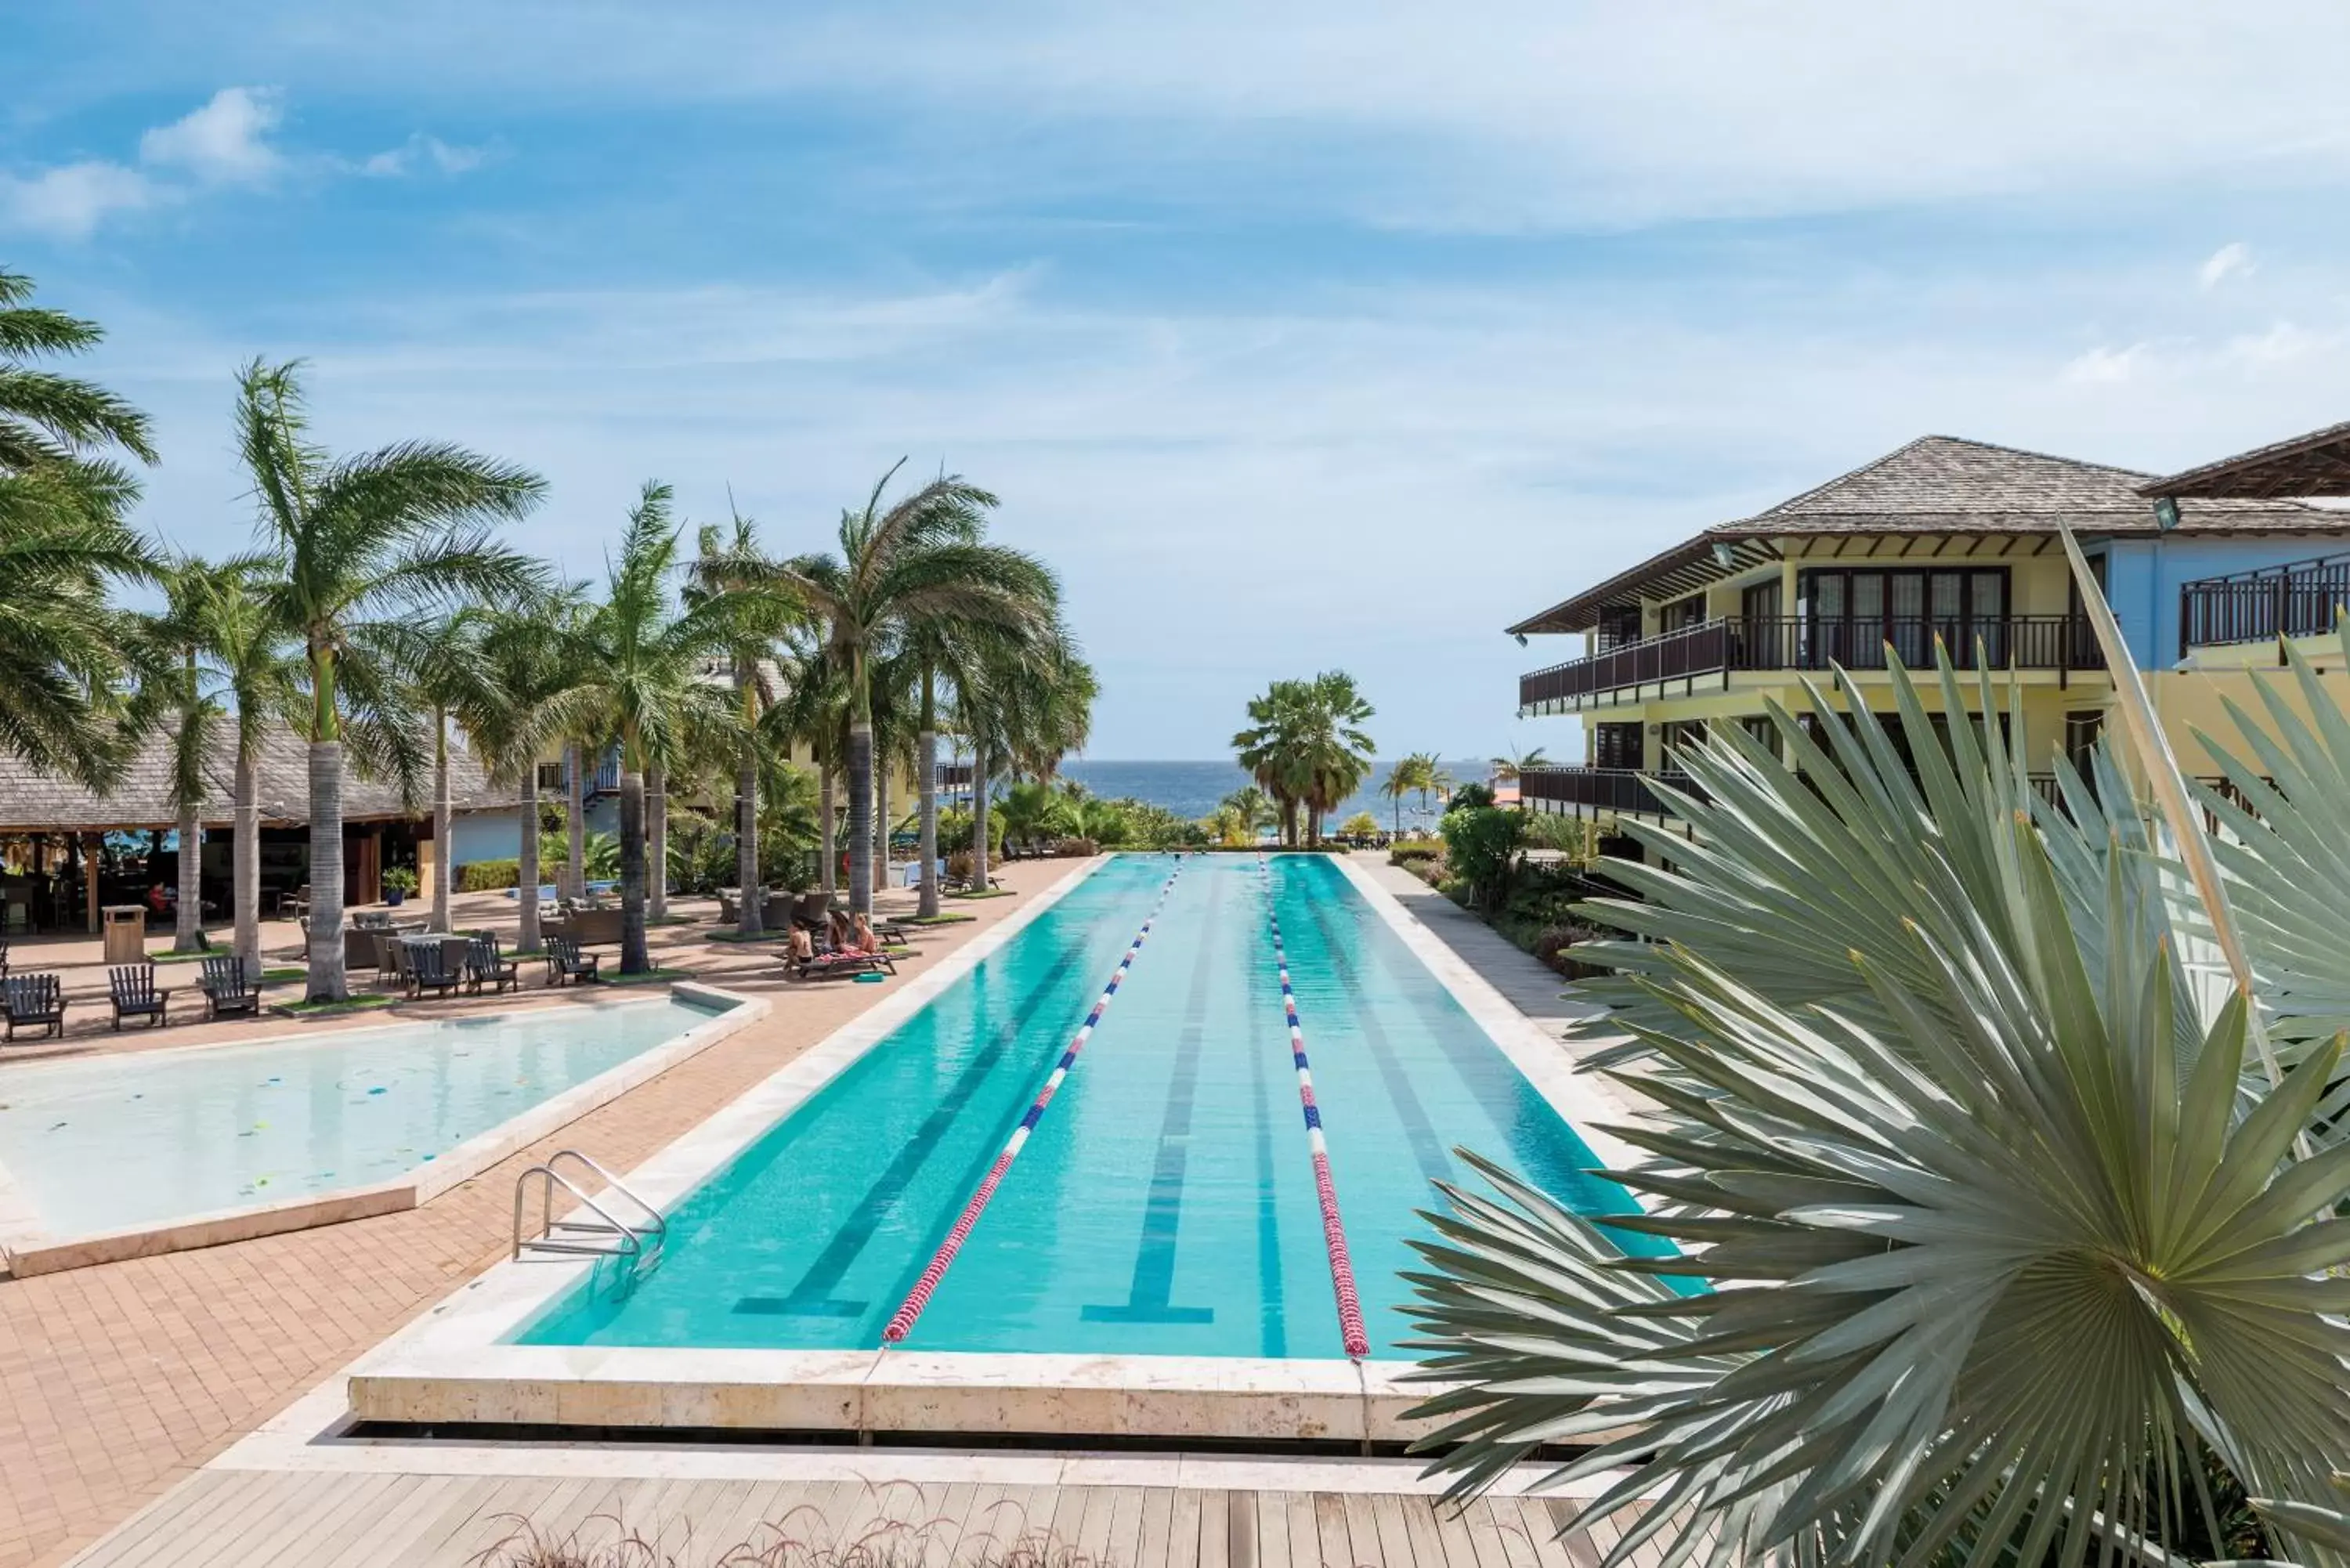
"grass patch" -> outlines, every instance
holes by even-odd
[[[396,999],[386,995],[370,994],[351,997],[340,1002],[298,1002],[271,1004],[270,1011],[282,1015],[299,1017],[323,1016],[373,1010],[391,1006]]]
[[[960,900],[972,900],[1014,897],[1014,891],[1011,889],[989,888],[948,892],[945,897]]]
[[[260,978],[262,983],[282,983],[306,979],[307,971],[300,966],[286,966],[263,969]]]
[[[695,971],[665,968],[648,971],[634,974],[609,973],[598,977],[602,984],[624,986],[665,983],[675,981],[693,979]]]
[[[898,924],[919,927],[931,927],[967,922],[976,919],[976,916],[966,914],[943,912],[933,916],[909,916],[899,919]]]
[[[197,962],[209,958],[230,956],[230,949],[216,947],[203,951],[192,953],[158,952],[148,954],[148,961],[161,965]]]

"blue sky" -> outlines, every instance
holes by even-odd
[[[450,436],[543,470],[554,491],[524,542],[588,575],[643,478],[672,481],[691,515],[723,517],[729,490],[776,545],[808,548],[891,462],[962,472],[1004,495],[999,532],[1062,567],[1076,627],[1105,677],[1095,756],[1215,756],[1265,679],[1339,665],[1364,680],[1383,748],[1469,754],[1568,741],[1568,728],[1513,720],[1513,675],[1562,651],[1514,647],[1499,627],[1700,527],[1748,513],[1929,431],[2164,469],[2350,416],[2343,203],[2350,113],[2334,67],[2350,44],[2350,9],[2306,4],[1589,5],[1112,6],[520,4],[90,4],[12,15],[0,124],[0,260],[112,333],[96,370],[157,415],[163,444],[143,521],[191,549],[235,548],[252,526],[227,445],[230,372],[252,355],[308,357],[321,432],[337,445]]]

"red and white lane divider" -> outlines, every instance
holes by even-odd
[[[1274,901],[1269,863],[1262,854],[1257,858],[1265,890],[1274,961],[1278,976],[1316,1184],[1328,1262],[1345,1350],[1349,1358],[1360,1360],[1368,1355],[1369,1348],[1325,1137],[1321,1113],[1316,1102],[1297,1006]]]
[[[991,1169],[975,1190],[917,1283],[884,1329],[884,1344],[900,1344],[910,1333],[1005,1176],[1103,1017],[1149,937],[1181,873],[1180,856],[1176,868],[1160,888],[1152,909],[1095,1003]]]

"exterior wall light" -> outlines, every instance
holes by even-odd
[[[2158,529],[2168,532],[2178,526],[2181,515],[2178,503],[2174,497],[2161,496],[2155,501],[2153,510]]]

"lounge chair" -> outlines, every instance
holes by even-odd
[[[155,966],[151,962],[133,966],[116,967],[109,971],[109,1001],[112,1008],[112,1028],[119,1033],[126,1016],[143,1016],[151,1020],[150,1027],[168,1026],[169,989],[157,989]]]
[[[866,972],[897,973],[894,961],[887,952],[868,953],[857,950],[827,947],[805,959],[785,958],[786,971],[795,980],[835,978]]]
[[[0,1020],[5,1020],[5,1040],[14,1041],[17,1028],[36,1024],[43,1026],[44,1037],[62,1035],[67,1002],[63,995],[59,977],[53,973],[35,973],[9,978],[0,983]]]
[[[8,971],[8,940],[5,931],[0,931],[0,980],[5,980]]]
[[[260,995],[250,981],[242,960],[231,954],[202,959],[199,986],[205,997],[207,1021],[234,1013],[259,1014]]]
[[[519,988],[518,965],[501,952],[496,936],[493,932],[475,932],[470,940],[466,960],[466,970],[471,992],[477,996],[484,984],[492,985],[494,994]]]
[[[549,985],[559,985],[567,981],[600,981],[600,955],[592,954],[583,955],[576,940],[564,935],[547,938],[546,955]]]
[[[443,997],[466,983],[463,969],[452,970],[448,965],[446,950],[438,939],[415,940],[400,939],[407,950],[409,968],[407,992],[411,999],[419,998],[428,989]]]

